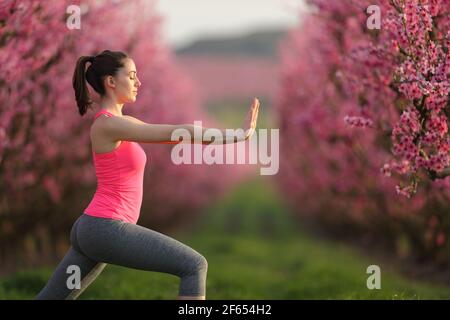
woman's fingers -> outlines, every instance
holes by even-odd
[[[247,121],[248,129],[245,130],[245,135],[246,139],[250,138],[254,133],[255,131],[256,125],[259,109],[259,104],[260,106],[259,100],[255,97],[251,106],[251,107],[248,112],[246,117]]]
[[[252,113],[252,121],[253,123],[256,119],[259,107],[259,103],[257,99],[255,97],[255,102],[253,106]]]
[[[254,112],[252,122],[254,126],[255,128],[256,126],[259,110],[259,101],[257,101],[256,107]]]
[[[254,110],[258,107],[259,103],[258,99],[256,98],[255,97],[252,105],[252,110]]]

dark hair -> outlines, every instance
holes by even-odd
[[[88,108],[91,108],[92,103],[86,83],[86,80],[91,85],[94,90],[102,96],[105,94],[105,88],[103,82],[104,77],[109,75],[114,76],[120,68],[124,66],[123,60],[129,57],[127,54],[119,51],[106,50],[95,56],[81,56],[77,61],[72,81],[73,87],[75,91],[75,95],[80,115],[83,116],[86,112]],[[87,69],[85,69],[87,61],[91,63]]]

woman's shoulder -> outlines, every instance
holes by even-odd
[[[135,124],[144,124],[146,123],[134,117],[128,115],[116,116],[110,116],[103,114],[96,118],[90,129],[90,133],[91,139],[105,139],[110,136],[110,133],[117,130],[122,131],[124,130],[129,131],[131,127],[129,127],[131,123]],[[124,123],[122,119],[127,119],[128,124]]]
[[[136,123],[143,124],[144,124],[144,122],[134,117],[127,115],[123,115],[123,117],[128,119]]]

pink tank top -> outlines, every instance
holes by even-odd
[[[97,178],[97,188],[93,198],[84,213],[91,216],[115,219],[130,223],[136,224],[139,217],[143,193],[143,179],[145,166],[147,158],[146,154],[143,149],[138,143],[131,141],[122,141],[119,146],[109,152],[97,154],[92,148],[93,159]],[[107,116],[115,116],[111,113],[103,109],[95,115],[94,121],[99,116],[103,114]]]

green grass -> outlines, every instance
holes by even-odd
[[[259,177],[242,185],[205,211],[204,215],[190,231],[172,236],[192,247],[204,255],[208,260],[207,299],[448,299],[450,295],[450,288],[406,279],[397,274],[390,266],[377,262],[375,258],[362,255],[349,246],[312,237],[300,229],[289,219],[286,209],[271,186],[269,178]],[[177,296],[179,278],[168,274],[140,271],[109,265],[91,286],[81,295],[79,299],[173,299]],[[31,299],[41,289],[52,272],[52,267],[19,272],[0,281],[0,299]],[[381,268],[381,290],[369,290],[366,286],[366,267],[372,264],[378,264]]]

